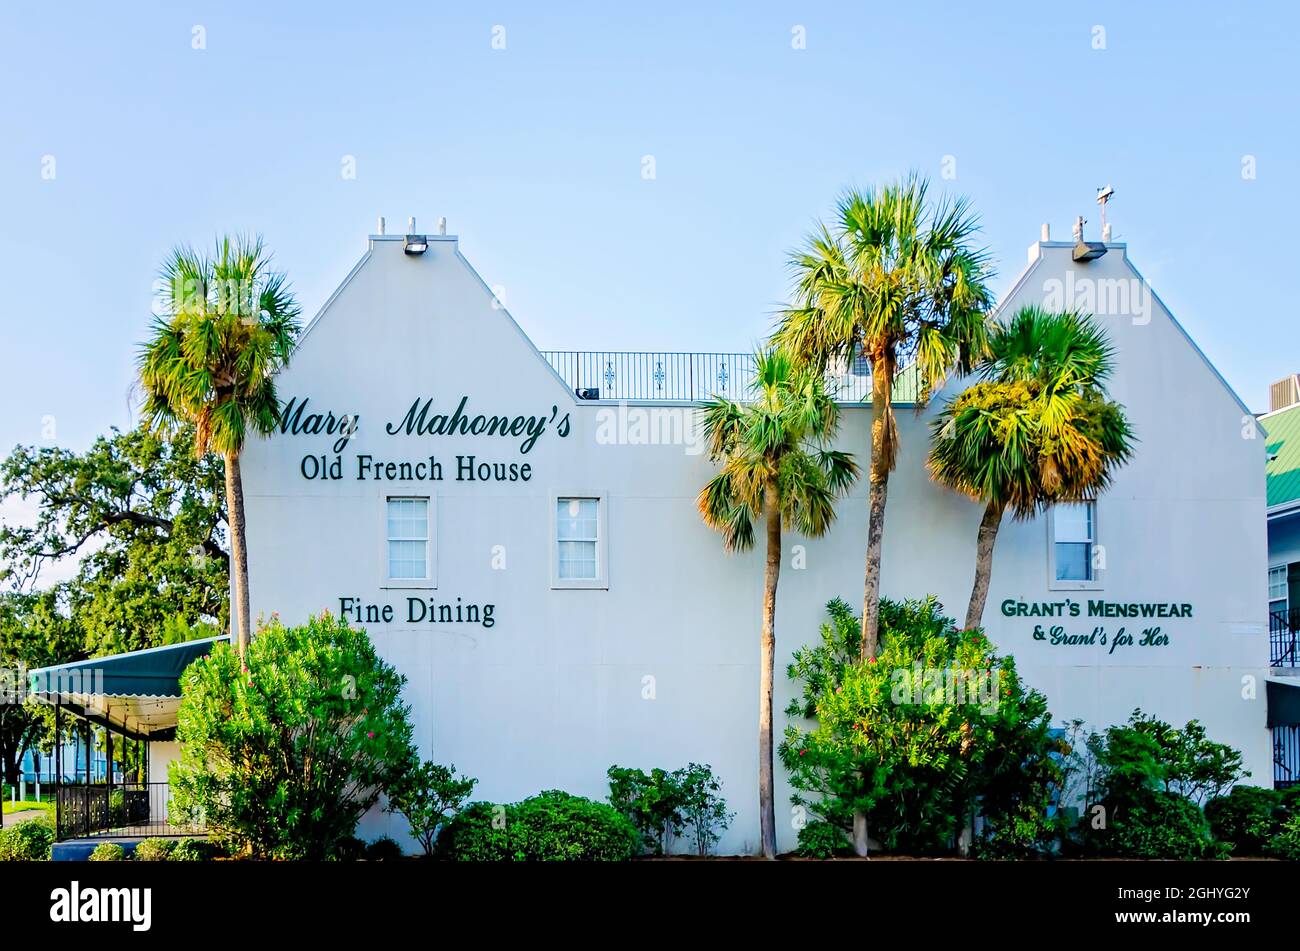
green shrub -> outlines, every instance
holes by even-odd
[[[445,825],[436,840],[434,853],[437,857],[450,860],[474,862],[508,861],[512,858],[507,830],[509,812],[512,807],[495,805],[487,802],[475,802],[469,804]]]
[[[1300,861],[1300,811],[1291,813],[1267,847],[1267,854],[1290,861]]]
[[[403,851],[396,841],[388,837],[381,837],[366,845],[364,852],[364,858],[368,861],[393,861],[403,858]]]
[[[1192,719],[1181,730],[1138,709],[1128,721],[1087,737],[1086,748],[1093,765],[1084,809],[1077,828],[1083,853],[1136,858],[1196,859],[1222,857],[1230,852],[1233,840],[1215,842],[1201,804],[1218,798],[1220,793],[1248,773],[1241,768],[1241,754],[1230,746],[1209,740],[1202,725]],[[1215,807],[1220,820],[1231,822],[1228,813],[1239,811],[1236,805]]]
[[[183,838],[175,846],[168,857],[168,861],[183,862],[208,861],[220,855],[219,847],[206,840],[193,838]]]
[[[1268,851],[1271,841],[1280,832],[1286,818],[1282,793],[1276,790],[1246,785],[1236,785],[1227,795],[1211,799],[1205,806],[1205,815],[1212,833],[1217,840],[1231,845],[1234,855],[1263,855]]]
[[[830,620],[822,626],[820,643],[796,651],[787,675],[801,685],[801,694],[785,711],[792,720],[779,751],[796,792],[791,801],[841,828],[851,828],[854,814],[865,815],[872,836],[888,851],[930,853],[950,849],[982,796],[996,821],[1009,825],[1015,817],[1047,809],[1056,765],[1046,698],[1023,685],[1012,658],[998,656],[980,630],[958,630],[934,597],[902,602],[880,600],[881,651],[871,662],[860,660],[860,622],[850,606],[838,598],[827,605]],[[1029,836],[1035,846],[1045,847],[1052,831],[1047,827]],[[947,669],[966,675],[958,695],[956,681],[939,682]],[[804,729],[802,720],[816,720],[815,728]]]
[[[720,795],[721,783],[714,775],[709,764],[688,763],[687,767],[674,771],[680,791],[680,811],[689,836],[693,840],[698,856],[707,856],[733,819],[736,813],[728,811],[726,800]]]
[[[459,811],[471,793],[477,781],[465,776],[456,777],[454,763],[450,768],[428,760],[419,765],[411,765],[389,786],[387,811],[401,814],[406,818],[411,835],[420,843],[426,855],[432,855],[434,838],[447,819]]]
[[[654,767],[649,773],[637,768],[620,767],[616,765],[606,770],[610,788],[609,800],[612,806],[638,830],[642,851],[661,856],[669,849],[672,839],[684,830],[683,793],[677,773]]]
[[[326,614],[299,627],[286,628],[276,620],[260,629],[247,651],[247,672],[230,645],[220,644],[184,672],[177,730],[182,757],[170,767],[172,802],[178,816],[205,820],[208,829],[239,851],[258,857],[321,859],[331,856],[340,840],[353,834],[358,820],[411,762],[411,726],[400,694],[406,679],[377,655],[367,635]]]
[[[843,831],[826,821],[814,821],[804,825],[798,832],[797,854],[805,858],[828,859],[852,853],[851,844]]]
[[[126,860],[126,853],[122,846],[116,843],[104,842],[97,845],[89,856],[89,861],[96,862],[113,862]]]
[[[1209,740],[1200,721],[1192,720],[1180,729],[1136,709],[1128,722],[1107,728],[1097,747],[1097,759],[1101,772],[1098,787],[1102,800],[1122,804],[1128,797],[1145,790],[1161,789],[1183,795],[1201,806],[1250,773],[1241,768],[1241,754],[1230,746]]]
[[[25,821],[0,829],[0,861],[47,861],[50,857],[51,848],[55,839],[54,831],[50,823],[37,819]]]
[[[638,836],[632,825],[611,806],[556,790],[549,790],[518,803],[509,819],[509,830],[512,850],[521,861],[618,861],[630,859],[636,852]]]
[[[1139,794],[1120,811],[1112,814],[1109,829],[1104,838],[1106,853],[1124,858],[1192,860],[1223,857],[1228,852],[1225,844],[1213,842],[1208,823],[1197,804],[1179,793],[1158,790]]]
[[[134,859],[140,861],[160,862],[168,860],[176,846],[176,840],[164,838],[155,837],[143,840],[137,844],[134,854]]]
[[[124,793],[120,790],[113,790],[109,795],[109,825],[112,827],[120,827],[126,825],[126,813],[124,801]]]
[[[734,817],[720,793],[721,785],[708,764],[690,763],[685,767],[670,772],[656,767],[647,773],[639,769],[611,766],[607,772],[610,784],[610,803],[639,830],[642,851],[657,855],[667,853],[675,837],[687,835],[700,856],[707,855]]]
[[[472,803],[449,822],[437,841],[436,853],[442,857],[460,861],[619,861],[631,858],[637,851],[640,837],[631,822],[611,806],[555,790],[549,790],[515,804],[500,807],[489,803]]]

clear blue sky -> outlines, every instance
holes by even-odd
[[[504,286],[509,309],[541,348],[746,349],[763,334],[786,291],[785,255],[844,186],[876,183],[914,169],[974,200],[1005,291],[1045,220],[1062,239],[1080,212],[1097,228],[1096,187],[1113,183],[1112,224],[1139,268],[1249,406],[1264,409],[1269,381],[1300,368],[1300,320],[1285,283],[1296,271],[1300,17],[1294,3],[733,3],[706,11],[701,4],[167,2],[7,3],[0,12],[0,261],[4,372],[0,374],[0,448],[41,441],[41,417],[55,417],[58,443],[79,447],[112,424],[125,425],[135,346],[147,329],[153,277],[169,246],[239,229],[264,233],[311,317],[359,256],[378,213],[397,231],[413,213],[429,231],[443,214],[486,281]],[[956,157],[956,180],[940,181],[944,155]],[[1242,180],[1242,156],[1255,155],[1257,179]],[[642,155],[655,156],[656,179],[642,180]],[[806,50],[791,49],[793,27],[806,28]],[[493,26],[505,26],[506,50],[492,49]],[[45,155],[55,156],[55,179],[41,178]],[[342,177],[344,156],[355,156],[356,179]],[[194,26],[204,27],[206,49],[193,49]],[[1094,49],[1094,26],[1105,27],[1105,50]]]

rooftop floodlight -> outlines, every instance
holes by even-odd
[[[415,233],[416,229],[416,221],[414,217],[409,217],[407,232],[404,241],[404,252],[409,255],[422,255],[428,248],[427,236]]]

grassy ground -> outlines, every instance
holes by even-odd
[[[6,818],[6,825],[11,822],[24,821],[43,817],[52,823],[54,819],[54,802],[20,801],[16,804],[6,801],[3,805],[3,813]]]
[[[44,815],[52,822],[54,811],[54,793],[42,791],[40,800],[36,800],[34,785],[29,784],[27,788],[27,797],[16,802],[12,801],[13,791],[8,785],[0,788],[3,794],[2,810],[5,817],[13,816],[15,821],[22,821],[37,818]]]

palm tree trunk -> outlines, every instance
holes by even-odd
[[[227,506],[230,534],[231,556],[230,562],[234,588],[234,603],[232,607],[232,618],[236,632],[235,645],[242,661],[245,655],[250,639],[250,609],[249,605],[245,515],[239,454],[232,452],[225,455],[225,471]]]
[[[874,360],[872,370],[872,405],[869,516],[861,632],[861,660],[866,661],[877,656],[879,649],[879,621],[881,560],[884,517],[892,460],[890,451],[889,414],[892,398],[892,376],[885,360]],[[855,812],[853,818],[853,844],[855,855],[868,857],[868,826],[866,813]]]
[[[881,558],[884,517],[891,463],[887,455],[890,400],[892,396],[892,383],[882,361],[874,361],[872,373],[872,406],[869,516],[861,632],[861,659],[865,661],[877,655],[879,648],[879,610]]]
[[[978,530],[974,581],[965,622],[966,629],[973,629],[981,626],[991,578],[992,554],[1005,507],[997,502],[990,502],[986,508]]]
[[[767,532],[767,545],[764,581],[764,597],[760,659],[759,756],[759,789],[761,842],[764,858],[774,859],[776,855],[773,748],[773,705],[775,642],[774,630],[776,597],[781,557],[781,515],[777,486],[770,481],[765,490],[764,510]]]

